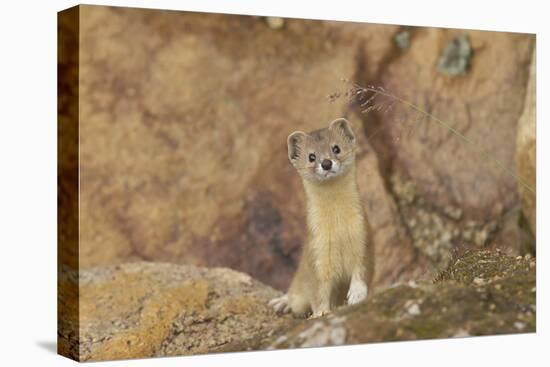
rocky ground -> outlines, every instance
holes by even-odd
[[[80,273],[80,345],[75,337],[64,333],[71,325],[61,325],[59,348],[84,361],[120,359],[252,350],[324,346],[373,342],[533,332],[536,326],[535,259],[530,257],[510,257],[498,252],[469,252],[451,260],[451,266],[436,275],[432,281],[397,283],[386,289],[380,289],[366,302],[351,307],[342,307],[331,314],[317,319],[295,319],[288,315],[276,315],[265,303],[281,293],[245,274],[225,268],[208,268],[160,263],[135,263],[118,266],[96,268]],[[62,284],[75,283],[76,279],[64,274]]]
[[[65,335],[64,331],[73,330],[74,325],[60,324],[60,333],[65,343],[60,343],[60,349],[75,355],[79,352],[81,360],[103,360],[186,354],[206,353],[236,340],[245,340],[274,329],[287,318],[276,318],[267,305],[268,300],[278,295],[277,291],[253,279],[249,275],[224,268],[211,269],[162,263],[133,263],[117,266],[91,269],[80,274],[80,290],[79,317],[71,321],[80,323],[80,346],[75,335]],[[65,273],[61,284],[69,286],[77,280]]]

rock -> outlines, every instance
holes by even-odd
[[[397,46],[401,49],[407,49],[410,45],[410,32],[406,29],[404,29],[396,34],[394,37],[394,41]]]
[[[485,281],[483,278],[477,277],[473,279],[473,283],[477,285],[482,285],[486,282]]]
[[[81,6],[80,101],[80,190],[80,265],[86,267],[142,260],[186,263],[202,266],[223,266],[246,272],[260,280],[281,289],[286,288],[294,272],[305,234],[304,196],[300,179],[287,160],[286,136],[294,130],[313,130],[348,112],[348,102],[341,98],[331,102],[326,97],[341,87],[340,78],[352,78],[357,69],[356,56],[367,45],[372,52],[368,57],[369,62],[380,63],[385,49],[394,47],[391,40],[398,27],[392,26],[287,19],[277,33],[266,26],[263,18],[239,16],[107,7]],[[366,174],[361,177],[364,197],[370,209],[378,254],[387,259],[377,266],[377,284],[386,284],[425,271],[400,222],[396,208],[377,167],[377,158],[366,142],[358,164]],[[355,122],[358,137],[362,135],[361,122]]]
[[[279,17],[266,17],[266,21],[269,27],[275,29],[279,29],[283,27],[284,25],[284,19]]]
[[[412,316],[417,316],[421,314],[421,311],[419,305],[413,301],[411,302],[407,301],[409,302],[405,303],[405,307],[407,311],[408,314]]]
[[[415,218],[416,227],[407,230],[417,249],[426,256],[436,269],[444,267],[454,252],[462,247],[490,247],[498,241],[498,246],[511,254],[520,252],[517,235],[500,235],[505,230],[511,234],[509,223],[517,230],[517,223],[509,222],[510,214],[519,208],[517,181],[509,172],[514,172],[515,160],[516,129],[523,107],[528,77],[528,65],[531,61],[534,42],[532,35],[413,27],[410,31],[412,41],[406,53],[390,49],[384,49],[383,65],[373,64],[367,48],[363,54],[363,67],[354,81],[363,86],[383,86],[372,104],[377,109],[357,108],[357,116],[362,119],[365,132],[379,162],[380,171],[390,195],[396,202],[404,224]],[[450,41],[456,39],[459,52],[462,44],[468,41],[475,56],[471,58],[468,72],[458,77],[450,78],[437,72],[434,67]],[[394,100],[393,95],[431,114],[466,137],[466,141],[453,134],[436,120]],[[393,176],[399,177],[402,182],[413,185],[415,200],[411,203],[394,184]],[[445,232],[453,233],[456,228],[458,234],[449,241],[434,242],[433,238],[441,238]],[[425,211],[426,222],[419,221],[420,211]],[[355,100],[365,104],[371,94]],[[485,226],[493,222],[497,225],[491,230],[484,230]],[[476,224],[472,229],[465,228],[468,220]],[[442,222],[441,228],[435,224],[436,219]]]
[[[197,354],[202,353],[324,346],[386,341],[488,335],[505,333],[534,332],[536,323],[535,269],[529,266],[529,260],[484,251],[468,252],[452,264],[432,282],[415,283],[414,287],[405,283],[381,290],[364,302],[351,306],[342,307],[323,317],[312,319],[295,319],[288,315],[276,315],[266,303],[280,293],[245,274],[224,268],[209,268],[161,263],[131,263],[118,266],[98,267],[82,271],[78,280],[70,270],[60,274],[61,289],[79,283],[80,300],[78,318],[62,316],[59,331],[59,351],[70,351],[69,356],[84,361],[90,361]],[[483,277],[488,281],[479,284],[474,280]],[[78,330],[79,340],[72,332]]]
[[[408,236],[407,228],[402,222],[398,205],[386,188],[384,177],[380,175],[381,170],[378,157],[372,153],[372,147],[368,142],[364,141],[365,137],[360,135],[358,139],[359,143],[363,147],[357,158],[358,172],[369,173],[358,175],[358,184],[373,235],[372,236],[375,255],[375,259],[384,259],[384,261],[375,261],[374,267],[375,281],[375,288],[381,286],[387,286],[398,281],[410,280],[426,273],[430,269],[429,257],[424,253],[419,253],[415,247],[417,242]]]
[[[523,216],[527,219],[528,227],[532,234],[536,234],[536,133],[536,69],[535,50],[533,50],[528,84],[524,104],[524,108],[518,124],[517,141],[517,171],[519,176],[526,184],[518,184],[518,188],[520,196]],[[535,252],[535,243],[532,239],[528,244],[529,251]],[[529,188],[533,188],[532,192]],[[528,189],[525,185],[529,186]]]
[[[367,301],[354,306],[340,308],[330,316],[298,323],[281,330],[255,347],[261,349],[268,346],[272,348],[291,348],[301,346],[304,334],[326,335],[335,328],[330,322],[331,318],[343,320],[338,325],[345,336],[345,344],[350,344],[399,340],[409,340],[503,334],[526,332],[534,332],[536,324],[535,314],[528,311],[535,300],[535,295],[526,291],[535,284],[535,272],[529,268],[527,262],[486,251],[466,253],[457,266],[451,265],[446,269],[445,276],[432,283],[425,283],[414,289],[405,284],[379,292]],[[485,272],[499,275],[501,279],[473,287],[470,280]],[[335,344],[325,336],[316,340],[315,346],[326,346]],[[407,308],[411,310],[414,317],[402,317],[402,310]],[[422,300],[422,313],[416,300]],[[498,284],[504,285],[500,288],[494,288]]]
[[[81,361],[91,361],[191,354],[214,352],[223,345],[237,341],[242,341],[266,332],[275,330],[289,320],[290,316],[284,317],[276,316],[267,304],[268,300],[280,293],[242,273],[223,268],[208,269],[199,267],[158,263],[131,263],[118,266],[95,268],[80,272],[80,287],[79,320],[69,319],[60,325],[60,350],[71,351],[71,356]],[[65,336],[65,330],[73,330],[77,321],[80,328],[80,346],[76,341]],[[63,288],[77,281],[66,273],[61,275]]]
[[[79,265],[84,268],[136,261],[172,262],[240,270],[283,291],[293,275],[305,233],[304,198],[300,180],[286,159],[286,136],[295,129],[313,130],[337,117],[346,116],[353,122],[361,149],[357,160],[359,184],[372,229],[377,257],[375,287],[383,287],[396,282],[427,277],[447,265],[459,245],[489,247],[499,239],[498,246],[516,253],[515,236],[502,235],[502,216],[519,206],[516,182],[499,169],[487,166],[471,148],[432,121],[403,126],[394,121],[414,122],[416,115],[404,107],[361,115],[343,98],[326,98],[345,94],[339,79],[344,78],[363,84],[381,85],[389,91],[430,111],[480,144],[507,167],[513,167],[517,122],[522,110],[527,74],[522,67],[530,62],[533,35],[470,31],[465,32],[474,53],[467,74],[451,79],[434,69],[448,42],[464,31],[408,27],[409,43],[405,51],[396,46],[394,37],[404,30],[398,26],[286,19],[283,27],[275,20],[276,31],[266,25],[267,18],[95,6],[80,6],[79,98],[80,170]],[[398,176],[410,190],[401,195],[391,177]],[[492,232],[484,227],[491,222],[499,223]],[[464,225],[470,220],[476,224],[470,229]]]
[[[459,338],[464,337],[469,337],[471,336],[467,331],[463,329],[460,329],[452,336],[455,337]]]
[[[443,51],[443,53],[438,62],[438,70],[442,73],[452,76],[456,76],[465,74],[470,64],[470,59],[472,55],[472,49],[468,37],[465,35],[459,35],[449,42]]]

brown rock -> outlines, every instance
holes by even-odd
[[[535,50],[533,50],[530,71],[523,112],[519,120],[517,139],[517,164],[518,174],[529,188],[524,185],[518,185],[523,213],[533,234],[536,233],[536,134],[536,69]]]
[[[408,235],[401,219],[398,207],[386,189],[384,179],[381,175],[378,159],[364,135],[359,134],[358,142],[361,148],[357,158],[358,185],[363,199],[363,203],[373,232],[372,237],[376,261],[375,262],[375,286],[388,285],[399,280],[419,278],[418,277],[428,270],[425,256],[418,255],[413,245],[413,241]]]
[[[351,307],[343,307],[327,316],[290,325],[261,342],[248,346],[256,349],[277,349],[316,346],[325,346],[401,340],[409,340],[536,332],[535,293],[527,292],[535,283],[535,271],[529,268],[527,261],[517,261],[513,258],[484,251],[466,254],[458,265],[451,265],[442,275],[438,281],[432,284],[424,283],[414,287],[403,284],[382,291],[367,301]],[[480,284],[471,283],[486,271],[491,274],[501,276],[496,280],[489,280]],[[224,350],[239,350],[243,345],[228,345]]]
[[[74,340],[66,334],[66,323],[60,329],[59,349],[73,351],[69,355],[82,361],[92,361],[235,351],[322,346],[387,341],[499,334],[535,331],[536,321],[535,269],[529,256],[516,258],[487,251],[468,252],[456,260],[432,282],[418,282],[400,283],[372,295],[366,302],[339,308],[326,316],[314,319],[294,319],[290,316],[275,315],[267,304],[268,300],[280,293],[242,273],[222,268],[206,268],[160,263],[134,263],[108,267],[98,267],[81,272],[79,280],[69,271],[60,273],[60,285],[64,287],[79,284],[80,298],[78,320],[68,317],[63,322],[80,322],[80,344],[74,345]]]
[[[345,97],[328,101],[327,96],[341,89],[340,78],[384,86],[387,90],[428,110],[479,143],[507,167],[513,167],[516,122],[521,112],[533,37],[528,35],[467,31],[473,52],[465,75],[450,77],[437,72],[437,62],[446,45],[461,31],[410,28],[409,48],[399,49],[392,39],[402,29],[395,26],[285,19],[283,27],[273,31],[261,17],[253,17],[105,7],[81,6],[80,27],[80,266],[85,267],[140,260],[165,261],[206,266],[227,266],[247,273],[280,289],[285,289],[293,273],[304,236],[304,197],[300,181],[286,159],[286,136],[295,129],[312,130],[346,114],[356,126],[362,151],[358,159],[359,182],[374,233],[377,258],[376,281],[381,285],[425,275],[447,259],[459,240],[466,221],[475,221],[470,238],[485,245],[497,237],[484,228],[518,205],[516,182],[500,170],[485,164],[463,143],[432,122],[415,125],[410,138],[405,138],[398,117],[412,122],[416,116],[403,107],[387,113],[352,115]],[[390,178],[397,174],[415,187],[414,201],[401,203]],[[437,231],[417,231],[408,224],[420,221],[422,210]]]
[[[368,65],[369,49],[365,50],[364,70],[359,69],[357,79],[361,85],[383,86],[385,92],[407,102],[390,104],[395,98],[379,96],[376,103],[383,111],[364,112],[364,108],[358,109],[367,135],[379,159],[382,175],[388,181],[394,175],[410,180],[416,189],[417,201],[413,206],[427,208],[430,214],[448,217],[446,207],[457,208],[460,212],[460,218],[450,218],[459,232],[465,229],[465,224],[472,220],[480,228],[494,222],[500,223],[501,218],[518,207],[517,182],[512,175],[515,171],[516,124],[522,111],[528,75],[526,65],[530,63],[534,39],[533,35],[427,28],[413,28],[411,32],[410,46],[407,50],[390,49],[374,70]],[[449,76],[437,72],[438,59],[451,40],[457,39],[464,35],[473,49],[469,65],[462,75]],[[428,119],[425,115],[405,104],[409,102],[430,113],[466,137],[465,141],[454,135],[434,119]],[[466,244],[491,243],[501,226],[497,225],[494,233],[486,237],[480,232],[476,239],[475,232]],[[517,235],[508,239],[501,237],[505,240],[499,246],[518,250]],[[395,196],[399,193],[389,191]]]
[[[293,129],[313,130],[346,112],[347,104],[343,99],[330,103],[326,97],[340,86],[339,78],[353,76],[357,51],[366,40],[373,53],[369,58],[377,62],[382,50],[392,46],[391,37],[397,27],[286,19],[285,26],[275,32],[267,27],[261,18],[208,14],[83,6],[81,10],[81,200],[81,263],[83,267],[139,259],[190,263],[211,266],[226,266],[246,272],[281,289],[286,287],[295,268],[305,231],[304,200],[300,180],[288,163],[286,155],[286,137]],[[381,253],[394,261],[380,265],[380,281],[393,282],[413,260],[412,248],[396,225],[395,209],[382,184],[373,154],[359,165],[368,172],[365,194],[374,210],[381,213],[372,218],[376,227],[385,227],[376,233]]]
[[[79,313],[80,331],[80,346],[70,346],[75,342],[65,335],[64,330],[74,330],[66,324],[62,324],[60,330],[60,349],[64,351],[71,350],[71,356],[82,361],[123,359],[213,352],[223,345],[237,340],[241,341],[276,328],[289,319],[275,315],[267,304],[268,300],[280,293],[244,274],[229,269],[219,268],[210,269],[159,263],[132,263],[114,267],[96,268],[81,272]],[[62,286],[75,284],[76,280],[62,273]],[[66,323],[77,322],[72,319],[64,319]],[[61,296],[71,297],[67,292]]]

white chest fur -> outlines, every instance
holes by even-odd
[[[313,184],[305,184],[307,199],[307,220],[311,250],[315,256],[314,263],[316,268],[320,271],[320,275],[327,277],[349,278],[354,270],[363,263],[366,249],[366,224],[360,197],[356,185],[354,172],[350,172],[351,174],[336,181],[321,185]]]

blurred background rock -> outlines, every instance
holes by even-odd
[[[359,139],[358,179],[374,234],[377,259],[376,284],[383,285],[430,276],[447,265],[454,254],[468,248],[500,249],[510,255],[534,251],[535,195],[522,188],[515,179],[432,121],[419,119],[414,110],[398,105],[390,111],[365,113],[342,97],[332,101],[326,96],[343,91],[342,77],[362,85],[379,86],[444,120],[534,186],[535,173],[534,58],[535,35],[492,32],[180,12],[106,7],[80,6],[80,267],[85,268],[146,260],[208,266],[223,266],[242,271],[276,288],[285,289],[295,269],[305,232],[304,197],[299,178],[287,161],[286,136],[294,130],[313,130],[324,126],[332,119],[343,116],[351,120]]]

